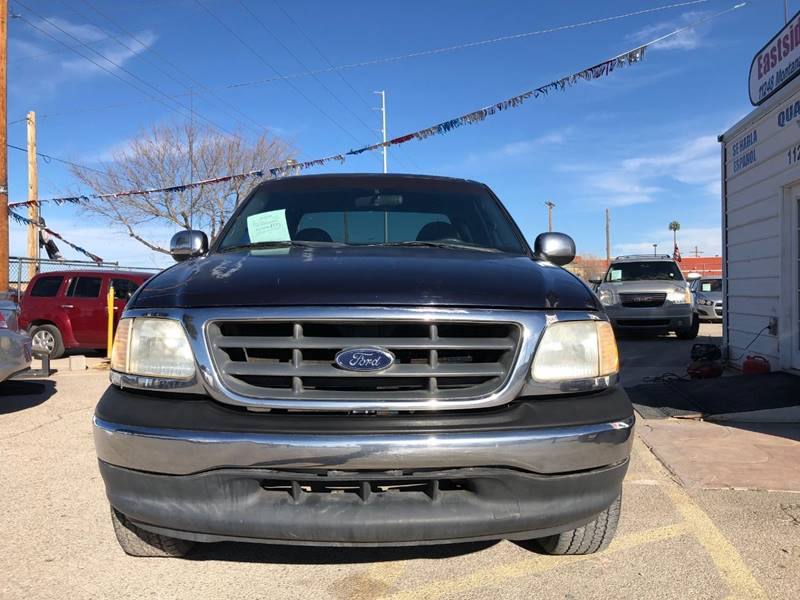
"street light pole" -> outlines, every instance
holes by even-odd
[[[548,231],[551,232],[553,231],[552,209],[556,206],[551,200],[545,201],[545,205],[548,209]]]
[[[658,255],[657,254],[657,248],[658,244],[657,243],[653,243],[654,252],[654,256]]]
[[[383,157],[383,173],[388,173],[388,159],[387,152],[388,148],[385,144],[387,140],[386,117],[386,97],[385,90],[373,92],[376,94],[380,94],[381,98],[382,127],[381,129],[383,145],[382,149]]]

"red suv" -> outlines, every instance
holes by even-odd
[[[61,357],[67,349],[105,349],[107,345],[107,295],[110,284],[114,287],[114,314],[115,325],[126,303],[135,290],[152,275],[144,273],[87,270],[83,271],[62,271],[35,275],[27,287],[21,300],[20,328],[28,330],[34,346],[48,350],[53,358]]]

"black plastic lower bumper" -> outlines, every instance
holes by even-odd
[[[125,469],[99,461],[110,503],[142,528],[174,537],[205,542],[229,540],[275,543],[347,546],[391,545],[460,542],[487,539],[529,539],[573,529],[593,519],[613,502],[620,492],[628,462],[588,471],[558,475],[538,475],[505,468],[469,468],[413,472],[291,472],[262,469],[223,469],[190,475],[163,475]]]

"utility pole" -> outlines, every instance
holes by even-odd
[[[605,231],[606,253],[606,257],[607,265],[610,264],[611,256],[610,226],[610,212],[607,207],[605,210]]]
[[[373,92],[381,96],[381,108],[380,108],[382,115],[382,126],[381,130],[383,143],[385,144],[387,140],[386,117],[386,97],[385,90]],[[388,173],[388,158],[387,153],[388,149],[386,145],[382,146],[383,162],[383,173]]]
[[[9,289],[9,262],[8,213],[7,144],[7,33],[8,5],[7,0],[0,0],[0,293]]]
[[[544,203],[548,210],[548,231],[553,232],[552,210],[556,205],[550,200]]]
[[[704,254],[703,253],[702,251],[699,251],[698,246],[695,246],[693,252],[695,258],[699,258],[700,254]]]
[[[27,116],[27,147],[28,169],[28,200],[34,202],[38,200],[38,179],[36,133],[36,116],[34,111],[30,111]],[[28,238],[27,255],[32,261],[28,269],[28,282],[38,272],[39,241],[39,230],[33,223],[39,223],[39,206],[33,203],[28,205],[28,219],[33,222],[28,225]]]

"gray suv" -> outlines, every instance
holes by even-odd
[[[599,282],[596,291],[615,329],[621,332],[626,331],[675,332],[679,339],[695,339],[699,329],[699,319],[695,314],[693,295],[678,266],[669,255],[632,255],[618,257],[612,261],[604,278]]]

